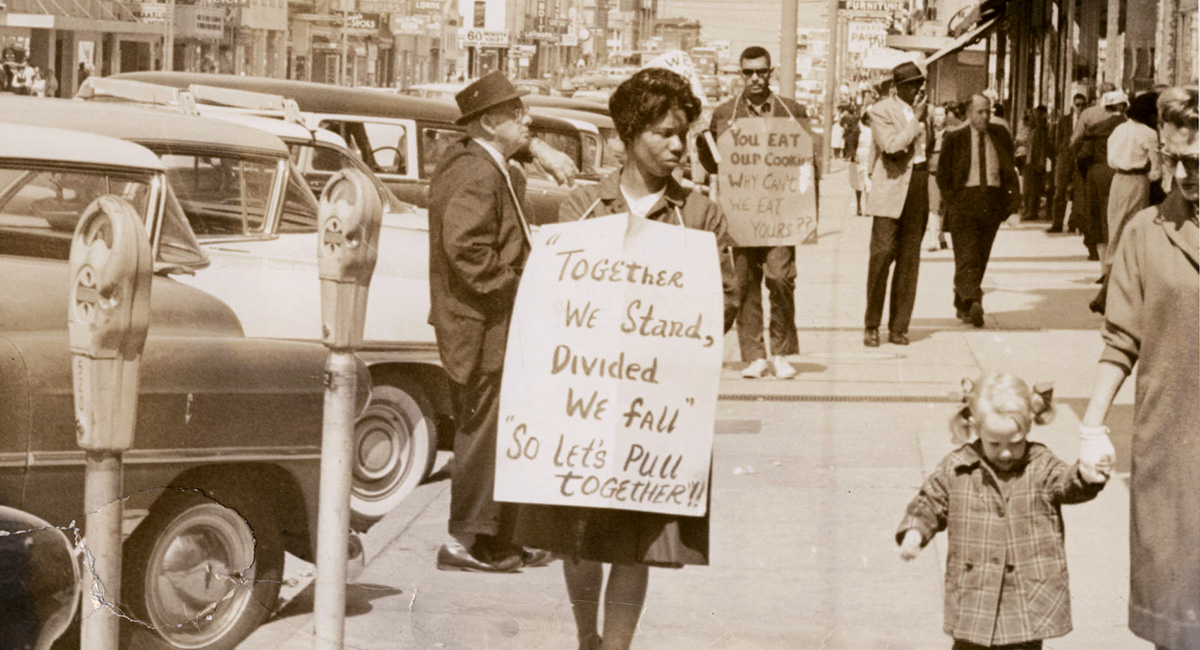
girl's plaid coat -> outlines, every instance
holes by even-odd
[[[986,646],[1011,644],[1062,636],[1071,631],[1070,599],[1061,505],[1090,501],[1104,486],[1084,482],[1076,467],[1068,466],[1042,444],[1030,442],[1024,462],[1007,486],[1008,498],[1004,497],[993,469],[984,461],[978,439],[950,453],[928,477],[899,526],[896,538],[899,543],[910,528],[919,531],[925,546],[939,530],[948,530],[949,547],[946,566],[944,631],[954,638]]]

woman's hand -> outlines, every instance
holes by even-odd
[[[1109,429],[1105,426],[1090,426],[1080,423],[1080,446],[1079,459],[1081,475],[1090,483],[1098,483],[1106,481],[1111,474],[1112,467],[1115,463],[1115,450],[1109,437]]]
[[[922,535],[917,529],[909,529],[905,534],[900,547],[900,557],[905,561],[910,561],[918,556],[922,549]]]

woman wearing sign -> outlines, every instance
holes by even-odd
[[[564,557],[564,574],[578,629],[579,648],[588,650],[629,648],[646,596],[649,566],[679,568],[686,564],[707,565],[709,519],[610,509],[522,504],[516,534],[517,543],[552,551]],[[624,213],[661,222],[715,233],[719,250],[725,298],[725,332],[730,328],[738,312],[732,260],[728,252],[733,243],[726,230],[726,220],[721,208],[698,192],[685,190],[671,174],[681,165],[689,124],[700,115],[700,103],[683,77],[666,69],[645,68],[620,85],[609,100],[611,115],[626,150],[626,166],[594,185],[576,189],[560,209],[560,222]],[[603,581],[603,563],[611,564],[603,601],[605,605],[603,635],[597,627]]]

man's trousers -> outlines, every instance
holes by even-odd
[[[770,355],[799,354],[798,338],[795,322],[795,297],[796,281],[795,246],[779,246],[774,247],[734,247],[733,254],[736,277],[741,294],[740,307],[737,322],[737,329],[742,361],[750,362],[767,357],[763,334],[763,317],[762,284],[766,285],[770,307]]]
[[[971,187],[961,190],[955,198],[953,207],[952,233],[955,264],[954,283],[954,304],[957,310],[966,312],[972,302],[982,300],[982,281],[999,226],[1006,218],[1007,202],[1005,192],[1000,188],[988,188]]]
[[[449,532],[456,537],[467,535],[489,535],[502,545],[511,540],[517,512],[516,504],[497,503],[494,499],[495,456],[497,441],[499,397],[502,373],[472,374],[466,384],[451,383],[452,404],[457,426],[454,441],[454,466],[451,485]]]
[[[867,303],[864,324],[866,328],[874,329],[880,327],[884,304],[887,297],[889,272],[894,261],[895,268],[891,278],[891,296],[889,306],[889,332],[906,334],[910,324],[916,294],[922,239],[927,225],[929,208],[927,170],[924,166],[913,169],[904,205],[899,218],[873,217],[866,295]]]

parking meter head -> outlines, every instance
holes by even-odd
[[[382,218],[382,204],[370,180],[361,170],[346,168],[334,175],[322,192],[319,208],[318,265],[322,288],[322,336],[326,345],[338,349],[351,347],[362,340],[369,284],[377,261],[379,235]]]
[[[124,450],[132,446],[133,422],[136,417],[138,366],[148,329],[153,262],[148,238],[141,217],[129,203],[115,196],[106,195],[97,199],[85,209],[76,227],[69,256],[70,274],[68,328],[72,360],[78,441],[84,449]]]
[[[46,649],[64,632],[74,617],[80,590],[80,566],[71,543],[63,532],[41,519],[23,511],[0,506],[0,634],[4,647]]]

